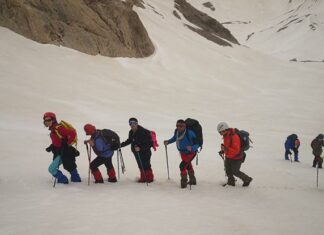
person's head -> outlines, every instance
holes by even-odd
[[[227,131],[229,129],[230,129],[227,123],[225,122],[220,122],[217,127],[217,131],[218,131],[220,135],[224,135]]]
[[[132,130],[135,131],[137,130],[138,124],[138,120],[135,118],[133,117],[129,119],[129,124]]]
[[[324,135],[323,134],[319,134],[317,137],[317,139],[321,140],[319,141],[324,141]]]
[[[46,112],[45,114],[44,112],[43,118],[43,122],[46,128],[47,127],[51,127],[53,124],[54,123],[58,122],[56,121],[56,117],[55,113],[51,112]]]
[[[90,124],[85,124],[84,126],[84,130],[87,136],[88,135],[93,135],[96,131],[96,127],[94,125]]]
[[[184,120],[183,119],[179,119],[178,121],[177,119],[176,126],[177,130],[180,131],[184,131],[186,128],[186,124]]]

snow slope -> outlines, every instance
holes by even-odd
[[[322,223],[324,183],[323,172],[319,171],[319,188],[316,188],[316,171],[311,166],[312,157],[309,143],[318,133],[323,132],[323,84],[324,70],[321,64],[307,64],[286,62],[242,46],[227,48],[220,47],[189,30],[172,13],[174,6],[171,0],[149,0],[145,9],[137,9],[156,47],[156,53],[147,59],[111,58],[85,55],[70,49],[38,44],[0,27],[0,140],[1,144],[0,165],[0,234],[196,234],[319,234],[324,228]],[[86,138],[81,128],[89,121],[99,128],[110,128],[117,131],[124,140],[127,136],[129,128],[127,122],[130,116],[136,116],[142,125],[157,132],[160,143],[172,135],[177,118],[196,117],[203,125],[205,141],[204,149],[199,155],[199,165],[195,166],[198,183],[192,190],[179,188],[179,156],[174,145],[168,146],[170,173],[171,180],[167,180],[165,153],[162,146],[151,156],[156,181],[148,186],[134,182],[139,170],[128,147],[123,149],[126,171],[117,184],[87,185],[87,159],[82,140]],[[52,187],[53,180],[46,170],[52,158],[43,150],[50,144],[48,132],[42,125],[42,114],[47,111],[56,111],[58,118],[72,122],[79,131],[81,156],[76,160],[83,182]],[[231,126],[249,130],[255,144],[241,170],[255,178],[249,188],[242,188],[240,181],[235,188],[221,187],[221,183],[225,181],[222,161],[217,155],[221,139],[215,128],[220,121],[227,121]],[[283,160],[283,143],[287,135],[294,132],[301,138],[300,163],[291,163]],[[232,5],[233,12],[238,12],[242,5]]]
[[[322,0],[263,0],[234,0],[230,1],[212,0],[209,1],[214,7],[214,11],[203,6],[202,3],[208,2],[204,0],[189,0],[189,2],[199,9],[214,17],[230,29],[240,43],[262,52],[284,60],[296,59],[298,61],[312,61],[323,62],[324,58],[324,47],[321,45],[324,40],[324,1]]]

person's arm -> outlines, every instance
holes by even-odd
[[[191,139],[192,147],[191,145],[191,150],[192,152],[196,152],[197,151],[199,147],[196,141],[196,136],[194,132],[192,131],[189,132],[189,138]]]
[[[167,139],[167,144],[171,144],[175,142],[176,140],[176,131],[174,131],[174,133],[173,137],[171,137],[168,141]]]
[[[129,132],[129,134],[128,139],[121,143],[121,147],[124,147],[130,144],[131,144],[131,132]]]

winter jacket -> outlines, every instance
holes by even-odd
[[[186,131],[180,132],[176,130],[175,130],[174,134],[172,138],[168,140],[168,145],[177,141],[177,149],[181,152],[179,153],[188,154],[196,152],[197,152],[199,146],[198,145],[196,142],[196,136],[194,132],[188,129],[184,130]],[[193,151],[188,151],[187,148],[187,146],[191,146],[192,150]]]
[[[298,136],[294,136],[290,135],[291,136],[288,136],[286,141],[285,142],[285,150],[296,149],[298,149],[300,145],[300,142],[298,138],[296,137]]]
[[[238,135],[238,134],[235,133],[235,129],[229,129],[225,134],[223,137],[224,153],[226,157],[230,159],[237,160],[242,159],[243,155],[243,153],[240,149],[240,139]]]
[[[323,152],[322,147],[324,146],[324,142],[322,138],[320,138],[320,135],[318,136],[311,142],[311,146],[313,150],[313,155],[316,156],[321,156],[322,152]]]
[[[139,125],[138,125],[137,129],[134,133],[131,129],[129,132],[129,135],[127,140],[121,143],[121,147],[127,146],[127,145],[131,144],[131,148],[132,152],[136,155],[135,146],[136,148],[136,146],[140,148],[140,152],[139,153],[140,155],[144,154],[147,155],[148,153],[151,154],[151,150],[150,149],[153,145],[150,133],[148,130]]]
[[[101,134],[101,130],[96,130],[96,131],[91,137],[91,138],[94,142],[94,146],[92,147],[94,151],[98,156],[106,158],[109,158],[113,156],[114,152],[115,151],[111,150],[111,147],[109,143],[106,143]]]
[[[71,145],[75,139],[77,134],[76,133],[74,130],[65,128],[64,126],[57,124],[59,123],[54,123],[50,128],[49,126],[50,133],[50,137],[55,148],[61,148],[63,140],[64,141],[69,145]],[[62,138],[59,137],[60,134]]]

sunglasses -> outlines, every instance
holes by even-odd
[[[129,124],[130,126],[135,125],[137,125],[139,123],[135,121],[130,121]]]

